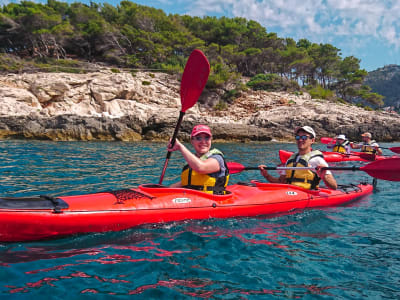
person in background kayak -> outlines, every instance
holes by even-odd
[[[350,145],[352,149],[361,149],[361,152],[364,152],[374,154],[382,155],[382,151],[379,147],[379,144],[374,140],[372,140],[372,134],[368,132],[366,132],[361,135],[362,137],[362,143],[354,144],[356,143],[351,142]]]
[[[229,172],[222,152],[215,148],[211,149],[212,137],[210,128],[205,125],[201,124],[195,126],[191,133],[191,143],[195,151],[195,155],[176,139],[175,146],[171,148],[171,144],[168,144],[168,151],[180,151],[187,163],[184,167],[181,174],[181,181],[171,185],[171,187],[182,187],[189,188],[215,194],[225,194],[225,187],[227,186],[229,179]]]
[[[336,142],[332,141],[332,143],[327,145],[327,148],[332,148],[332,151],[341,153],[350,154],[351,152],[351,147],[349,142],[344,134],[339,134],[336,138]]]
[[[316,133],[310,126],[303,126],[295,129],[294,133],[298,149],[298,153],[294,153],[288,160],[285,165],[288,167],[311,167],[316,168],[316,171],[310,170],[286,170],[285,174],[280,175],[280,177],[274,177],[269,174],[265,168],[265,165],[259,165],[260,172],[269,182],[276,183],[288,183],[308,189],[317,189],[320,180],[322,179],[326,186],[332,189],[337,189],[337,183],[331,172],[328,170],[321,170],[320,167],[328,167],[328,165],[324,159],[322,153],[318,150],[312,151],[312,145],[315,141]]]

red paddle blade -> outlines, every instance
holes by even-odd
[[[392,147],[388,149],[395,153],[400,154],[400,147]]]
[[[391,181],[400,181],[400,158],[389,158],[385,159],[372,162],[367,165],[360,168],[360,170],[364,171],[371,176],[380,179]]]
[[[291,152],[283,150],[279,150],[279,157],[282,164],[286,163],[286,162],[290,157],[293,153],[294,152]]]
[[[236,162],[227,162],[227,164],[230,174],[234,174],[242,172],[245,168],[246,167],[241,164]]]
[[[336,141],[335,139],[327,137],[321,137],[320,141],[322,142],[320,143],[326,144],[335,143]]]
[[[186,110],[190,108],[196,103],[204,88],[208,79],[210,71],[210,66],[208,61],[202,51],[195,49],[191,53],[187,62],[182,76],[180,93],[181,101],[181,112],[185,112]]]

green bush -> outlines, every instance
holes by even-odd
[[[55,72],[76,73],[74,74],[82,73],[86,73],[89,71],[85,65],[85,63],[78,60],[68,59],[59,59],[48,57],[41,57],[43,58],[38,58],[33,61],[33,67],[37,68],[46,72]]]
[[[111,68],[111,72],[114,73],[120,73],[120,70],[116,68]]]
[[[276,74],[258,74],[251,78],[251,80],[246,84],[254,90],[275,90],[277,87],[276,83],[279,82],[279,76]]]
[[[333,99],[334,97],[334,92],[330,90],[326,89],[319,85],[315,86],[307,86],[306,89],[313,99]]]
[[[245,84],[241,82],[237,84],[237,89],[241,91],[247,91],[249,90],[249,86],[248,88],[247,84]]]
[[[142,85],[150,85],[151,83],[152,82],[146,81],[142,81]]]
[[[336,100],[338,100],[336,101],[343,104],[347,104],[347,102],[343,99],[338,97]]]
[[[277,91],[296,91],[301,90],[297,82],[285,79],[280,76],[276,74],[257,74],[246,84],[254,90]]]
[[[373,108],[369,106],[364,104],[365,103],[360,102],[355,104],[356,106],[364,109],[368,111],[374,111],[374,108]]]
[[[213,107],[217,110],[222,111],[222,110],[226,110],[228,106],[227,103],[221,100],[214,106],[216,107]]]
[[[23,61],[17,57],[15,57],[11,55],[0,53],[0,71],[9,72],[14,72],[20,70],[22,67],[23,69]]]
[[[227,91],[222,95],[222,99],[226,102],[232,103],[234,100],[234,99],[238,98],[241,94],[241,92],[240,91],[236,89],[232,89],[232,90]]]
[[[173,64],[163,63],[152,64],[151,67],[152,69],[156,69],[160,72],[161,72],[173,75],[174,74],[182,74],[184,69],[182,66]]]
[[[59,59],[48,57],[44,57],[32,59],[22,59],[14,55],[0,53],[0,71],[9,72],[30,72],[34,71],[53,72],[78,73],[86,73],[93,70],[88,69],[88,64],[82,61],[71,59]]]
[[[236,80],[239,76],[239,74],[231,71],[229,66],[225,64],[219,63],[216,64],[211,66],[211,70],[206,86],[208,88],[219,88],[223,86],[228,82],[231,82]]]

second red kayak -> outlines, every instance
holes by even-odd
[[[391,157],[387,156],[381,156],[367,153],[359,152],[353,152],[350,154],[346,154],[335,152],[321,151],[323,154],[325,161],[330,162],[334,162],[357,161],[362,161],[364,162],[380,160],[388,158],[392,158]],[[279,157],[281,161],[281,163],[286,163],[286,162],[293,153],[294,152],[283,150],[279,150]],[[398,157],[396,156],[391,156],[394,157]]]

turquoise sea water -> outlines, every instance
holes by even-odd
[[[134,228],[120,232],[76,236],[55,240],[24,243],[0,243],[0,295],[2,299],[116,299],[120,298],[147,299],[379,299],[400,299],[400,182],[378,181],[378,190],[373,194],[348,206],[253,218],[195,220]],[[166,154],[164,143],[10,141],[0,141],[0,196],[24,196],[46,194],[54,196],[73,195],[138,186],[142,183],[157,183]],[[216,146],[226,153],[228,161],[237,161],[248,167],[260,164],[274,165],[278,163],[278,149],[295,150],[295,144],[270,143],[266,144],[217,144]],[[181,155],[174,152],[167,168],[164,185],[177,181],[183,162]],[[335,172],[338,182],[344,184],[373,180],[363,172]],[[262,179],[257,170],[231,175],[231,182]],[[381,144],[389,148],[400,144]]]

